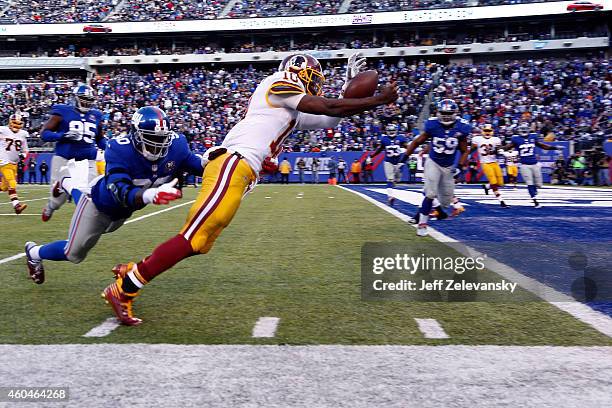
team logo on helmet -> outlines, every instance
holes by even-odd
[[[442,99],[437,105],[437,113],[440,123],[447,126],[454,124],[456,120],[456,116],[458,112],[458,105],[453,100],[449,99]]]
[[[132,117],[130,132],[131,137],[135,147],[145,158],[151,161],[155,161],[167,155],[170,146],[172,142],[172,134],[168,117],[164,111],[156,107],[148,106],[139,109]]]
[[[285,71],[295,73],[304,85],[308,94],[317,96],[321,95],[325,78],[322,72],[322,68],[318,60],[309,54],[296,54],[286,57],[279,66],[279,71],[281,72]]]
[[[85,113],[89,111],[93,107],[95,102],[95,98],[93,88],[87,85],[79,85],[74,89],[75,103],[76,107],[80,112]]]

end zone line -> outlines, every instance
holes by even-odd
[[[488,261],[485,266],[490,270],[503,277],[517,283],[524,289],[584,323],[592,327],[601,333],[612,338],[612,318],[600,312],[594,310],[582,303],[576,301],[571,297],[556,290],[532,278],[522,274],[513,268],[494,259],[494,258],[487,256]],[[450,243],[461,243],[464,249],[460,250],[451,246],[454,249],[467,256],[473,256],[484,255],[479,251],[456,240],[438,231],[431,227],[428,227],[429,235],[440,242],[447,244]],[[408,216],[364,194],[339,185],[336,186],[357,195],[381,209],[398,218],[415,229],[417,226],[408,223]],[[542,298],[543,292],[549,295]]]
[[[88,331],[87,333],[81,337],[104,337],[108,335],[115,329],[121,325],[116,318],[112,317],[105,320],[104,322]]]
[[[417,324],[419,329],[425,338],[432,339],[448,339],[449,337],[437,320],[433,319],[424,319],[414,318]]]
[[[253,328],[252,333],[252,338],[271,338],[275,337],[276,330],[280,319],[276,317],[260,317]]]
[[[147,214],[141,216],[133,219],[128,220],[125,224],[128,224],[142,220],[159,214],[179,208],[184,206],[189,205],[195,202],[195,200],[190,200],[190,201],[173,206],[157,211]],[[25,253],[20,253],[6,258],[0,259],[0,264],[6,263],[25,257]]]

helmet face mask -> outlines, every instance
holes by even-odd
[[[457,104],[453,100],[449,99],[442,99],[438,104],[438,110],[437,115],[439,120],[443,125],[448,126],[454,124],[457,118],[458,108]]]
[[[308,54],[297,54],[286,57],[279,66],[279,72],[287,71],[296,74],[301,82],[304,84],[306,91],[309,95],[318,96],[322,95],[323,86],[325,82],[325,78],[322,72],[322,67],[317,59]]]
[[[388,125],[386,129],[386,132],[387,136],[391,138],[395,138],[397,135],[398,134],[397,127],[392,125]]]
[[[525,137],[529,135],[530,131],[529,127],[525,125],[522,125],[518,127],[518,132],[521,136]]]
[[[169,121],[164,111],[154,107],[143,107],[133,114],[130,133],[135,147],[148,161],[156,161],[166,156],[170,147],[173,133],[170,129]]]
[[[482,130],[483,136],[486,138],[490,138],[494,135],[494,131],[493,127],[489,124],[488,124],[484,126]]]
[[[10,116],[8,125],[9,129],[15,133],[19,132],[23,127],[24,126],[22,118],[20,114],[17,113]]]
[[[94,93],[92,88],[87,85],[81,85],[74,89],[76,107],[79,111],[83,113],[87,112],[92,109],[95,103],[95,98]]]

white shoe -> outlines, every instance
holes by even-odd
[[[419,224],[417,228],[417,236],[423,237],[428,236],[428,228],[427,224]]]

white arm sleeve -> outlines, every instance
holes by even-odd
[[[320,129],[335,128],[339,124],[342,119],[341,117],[334,117],[323,115],[318,115],[300,112],[297,119],[296,129],[301,130],[309,130]]]

